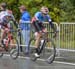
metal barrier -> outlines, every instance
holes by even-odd
[[[30,27],[30,37],[32,38],[34,35],[33,30],[30,24],[30,22],[26,22],[28,23],[21,23],[25,25],[23,26],[25,26],[29,25]],[[53,31],[50,26],[48,22],[44,22],[45,27],[47,28],[48,32],[52,32]],[[58,24],[54,22],[54,26],[57,28],[58,28]],[[48,37],[52,38],[52,34],[48,34]],[[22,45],[20,46],[24,46],[23,43],[21,43]],[[24,38],[22,37],[21,35],[22,39]],[[22,40],[21,39],[21,41],[22,41]]]
[[[74,61],[75,57],[75,23],[66,23],[62,22],[61,24],[60,22],[59,29],[59,34],[58,47],[58,51],[57,49],[58,53],[58,57],[65,58],[68,60]]]
[[[63,54],[66,52],[64,51],[69,52],[71,53],[68,53],[69,55],[74,56],[75,56],[74,54],[72,55],[73,51],[75,54],[75,30],[74,32],[75,28],[75,23],[60,23],[59,27],[58,24],[54,22],[55,25],[59,31],[57,37],[54,41],[56,45],[57,53],[59,57],[62,53],[63,51],[64,53]],[[49,27],[49,23],[44,23],[44,24],[49,32],[53,31],[52,30],[50,26]],[[52,34],[48,34],[50,38],[52,38]],[[67,54],[65,54],[65,55],[66,55]]]
[[[43,24],[44,24],[48,31],[49,32],[53,32],[53,31],[48,22],[44,22]],[[59,44],[59,39],[57,38],[58,39],[54,39],[55,44],[56,42],[57,52],[59,48],[58,42]],[[30,35],[31,38],[34,37],[34,33],[31,31],[33,31],[32,28],[33,27],[30,27],[30,32],[31,30]],[[23,37],[21,35],[21,39],[20,44],[22,45],[19,45],[23,47],[27,45],[23,44],[23,40],[22,42]],[[47,37],[52,38],[53,34],[54,33],[51,33],[47,35],[49,36]],[[54,26],[58,29],[58,24],[54,22]],[[31,26],[30,24],[31,23],[24,23],[23,22],[24,26],[30,25]]]
[[[64,51],[62,52],[66,51],[70,51],[75,53],[75,23],[60,23],[59,27],[58,24],[54,22],[55,25],[53,26],[56,26],[59,31],[58,36],[54,41],[56,44],[57,52],[59,56],[61,55],[61,51]],[[49,23],[45,22],[47,23],[44,23],[44,24],[49,32],[53,31],[50,26]],[[49,37],[52,38],[52,34],[48,34]],[[25,25],[29,24],[30,27],[30,23],[22,23]],[[31,35],[29,36],[33,37],[33,34],[31,30]],[[25,46],[23,43],[23,41],[20,46]],[[30,30],[32,29],[31,27]],[[22,38],[23,40],[23,37]]]
[[[59,38],[60,48],[61,50],[74,51],[75,51],[75,23],[61,23],[60,26],[60,30],[59,34],[60,34]]]

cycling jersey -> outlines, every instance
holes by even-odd
[[[0,23],[3,23],[6,15],[6,11],[2,11],[1,13],[0,11]]]
[[[35,32],[37,32],[41,31],[45,29],[45,26],[42,24],[45,22],[51,22],[51,19],[49,15],[44,15],[40,12],[37,12],[33,18],[32,17],[32,22],[33,26],[31,27],[33,27]]]
[[[7,25],[9,22],[9,20],[5,17],[10,16],[10,19],[15,20],[13,15],[7,11],[1,11],[0,14],[0,25],[2,25],[6,27],[7,27]]]
[[[10,13],[7,11],[3,11],[1,12],[0,13],[0,22],[4,22],[6,20],[6,16],[10,16],[14,21],[14,16]]]
[[[43,22],[47,22],[51,21],[51,19],[49,15],[44,15],[40,12],[38,12],[35,14],[35,18],[40,21]]]

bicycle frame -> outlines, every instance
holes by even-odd
[[[11,40],[12,40],[12,36],[11,33],[6,33],[5,39],[4,37],[3,39],[4,47],[5,51],[7,47],[8,49],[8,45]],[[4,42],[4,40],[5,40],[5,41]]]
[[[41,46],[39,43],[39,46],[38,50],[39,48],[39,53],[38,54],[42,53],[42,51],[46,44],[48,36],[46,39],[45,32],[41,33],[43,34],[40,41],[41,42]],[[49,33],[53,33],[55,32],[51,32]],[[48,32],[47,33],[48,35]]]
[[[44,38],[43,40],[39,41],[41,42],[41,46],[38,47],[40,47],[39,52],[38,54],[42,53],[43,48],[45,47],[46,41]],[[42,41],[43,41],[43,42],[42,43]]]
[[[39,45],[39,53],[38,54],[42,53],[42,51],[45,46],[47,41],[46,40],[45,33],[43,31],[42,36],[40,41],[41,45]]]

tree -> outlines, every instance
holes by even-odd
[[[48,7],[50,12],[49,13],[53,21],[57,22],[58,23],[62,21],[75,21],[75,15],[74,17],[75,13],[75,0],[0,0],[0,4],[2,2],[6,2],[8,4],[8,8],[12,10],[14,15],[15,15],[15,18],[18,19],[20,18],[20,13],[18,7],[22,4],[26,6],[28,11],[29,11],[32,17],[34,16],[35,12],[39,11],[41,6],[47,6]]]

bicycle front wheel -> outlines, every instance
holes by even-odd
[[[53,40],[49,39],[48,39],[45,45],[41,54],[40,53],[40,58],[48,62],[49,64],[53,62],[55,58],[56,52],[56,50],[55,45]]]

